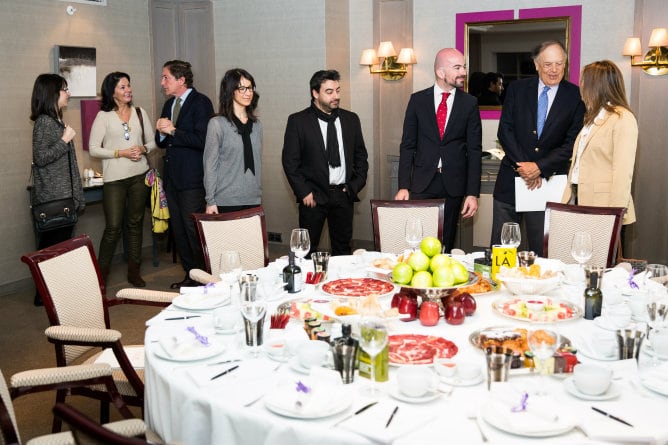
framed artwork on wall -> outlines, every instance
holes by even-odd
[[[86,4],[102,6],[107,6],[107,0],[59,0],[61,1],[65,1],[71,3],[75,3]]]
[[[57,45],[54,50],[55,60],[55,71],[67,80],[69,91],[72,97],[96,97],[96,49],[94,48],[65,46]]]

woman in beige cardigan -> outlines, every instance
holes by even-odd
[[[586,107],[584,126],[575,140],[568,182],[571,186],[566,188],[561,202],[590,206],[613,207],[623,207],[627,209],[623,219],[624,226],[636,221],[631,189],[638,135],[637,121],[631,111],[627,101],[622,73],[614,63],[608,60],[603,60],[586,65],[583,70],[580,85],[582,97]]]

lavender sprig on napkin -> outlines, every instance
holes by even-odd
[[[639,288],[638,284],[634,281],[636,270],[635,268],[632,268],[628,278],[628,284],[631,289],[639,289]]]
[[[519,405],[511,407],[511,411],[513,412],[517,412],[526,411],[527,407],[528,398],[529,396],[527,392],[523,392]]]
[[[207,347],[211,345],[208,339],[208,337],[202,335],[197,332],[194,326],[190,326],[188,327],[187,328],[187,332],[188,331],[195,335],[197,341],[201,343],[202,345]]]

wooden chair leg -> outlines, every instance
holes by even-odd
[[[110,415],[110,411],[109,402],[107,401],[100,401],[100,423],[103,424],[109,423]]]
[[[52,426],[52,433],[57,433],[61,432],[62,428],[62,420],[56,416],[54,416]],[[64,403],[68,392],[68,389],[56,390],[56,403]]]

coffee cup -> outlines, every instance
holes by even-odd
[[[600,395],[606,392],[611,384],[612,376],[612,370],[593,364],[579,364],[574,367],[573,377],[575,386],[581,393],[594,396]]]
[[[287,356],[287,350],[286,337],[283,329],[270,329],[268,339],[265,343],[265,350],[268,355],[272,358],[276,360],[283,361]]]
[[[397,375],[398,388],[401,393],[409,397],[422,397],[435,387],[437,383],[436,376],[432,370],[432,369],[426,366],[406,366],[399,369]]]
[[[447,358],[435,358],[434,361],[434,367],[438,375],[442,377],[450,378],[455,376],[457,372],[457,366],[456,362],[451,359]]]
[[[213,312],[213,319],[214,327],[219,330],[224,330],[229,331],[238,328],[241,317],[239,310],[240,309],[229,306],[225,306],[217,309]]]
[[[480,377],[481,371],[481,366],[475,363],[465,362],[461,362],[457,364],[457,370],[456,374],[461,380],[470,381],[474,380]]]
[[[298,351],[297,355],[300,363],[304,368],[310,369],[314,367],[321,366],[324,362],[329,349],[329,344],[323,341],[311,340],[302,344]]]

